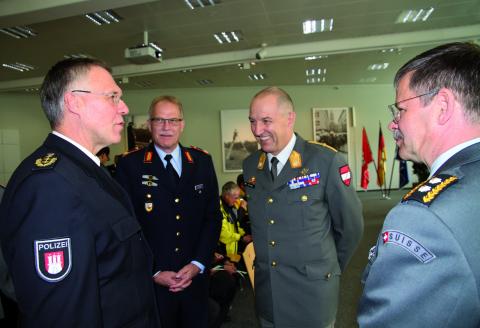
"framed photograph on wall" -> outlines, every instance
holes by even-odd
[[[145,147],[150,142],[151,136],[147,125],[148,115],[129,115],[125,117],[126,127],[124,130],[126,134],[127,146],[127,151],[130,151]]]
[[[221,110],[222,156],[223,170],[226,172],[241,172],[243,160],[249,155],[258,149],[258,145],[251,131],[248,118],[249,110],[245,109],[238,110]]]
[[[345,160],[349,163],[353,162],[349,160],[349,128],[354,125],[353,118],[353,108],[344,108],[312,108],[313,116],[313,139],[318,142],[324,143],[334,148],[345,156]]]

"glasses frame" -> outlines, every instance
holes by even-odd
[[[80,90],[76,89],[78,90],[73,90],[69,92],[76,93],[86,93],[101,96],[105,96],[111,99],[113,104],[117,107],[122,99],[121,98],[122,96],[118,93],[117,92],[103,93],[99,92],[99,93],[88,90]]]
[[[183,120],[183,118],[164,118],[156,117],[153,117],[149,118],[149,120],[152,124],[157,125],[164,125],[168,122],[169,125],[174,126],[178,126]]]
[[[410,98],[404,99],[387,106],[391,112],[391,113],[393,117],[393,122],[398,123],[401,117],[401,112],[406,111],[406,108],[404,108],[398,107],[399,104],[410,100],[433,94],[434,95],[438,93],[440,89],[441,88],[436,88],[432,90],[430,90],[430,91],[420,95],[415,96]]]

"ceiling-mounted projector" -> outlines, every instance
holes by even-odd
[[[147,44],[148,45],[141,45],[136,47],[126,48],[125,51],[125,58],[129,61],[135,64],[146,64],[157,63],[162,61],[162,56],[160,51],[151,46]]]

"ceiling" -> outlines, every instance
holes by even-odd
[[[0,91],[16,91],[39,86],[48,68],[68,54],[82,53],[102,59],[113,67],[113,73],[124,89],[218,87],[264,85],[307,85],[306,70],[312,68],[326,69],[325,85],[356,84],[390,84],[394,73],[403,63],[420,52],[440,43],[465,40],[477,42],[480,38],[480,0],[221,0],[218,5],[191,10],[183,0],[51,0],[47,1],[29,0],[0,0],[0,28],[28,25],[38,33],[37,37],[16,39],[0,32],[0,64],[20,62],[33,66],[37,69],[27,72],[18,72],[0,66]],[[148,39],[157,43],[164,49],[162,62],[143,65],[132,64],[123,57],[125,48],[136,46],[144,42],[144,31],[148,31]],[[401,24],[395,22],[401,12],[408,9],[427,9],[431,7],[435,9],[426,22]],[[333,31],[303,35],[302,22],[307,19],[334,18]],[[119,23],[97,26],[85,18],[84,14],[112,8],[122,19]],[[241,31],[243,38],[239,43],[218,44],[212,34],[223,31]],[[254,72],[266,74],[266,80],[252,81],[247,77]],[[370,64],[389,63],[386,70],[367,70]],[[326,55],[329,57],[311,61],[304,60],[306,55]],[[259,60],[254,57],[264,44],[266,56]],[[380,51],[393,47],[401,50],[392,53]],[[201,85],[198,80],[210,80],[213,84]],[[240,69],[238,64],[243,64],[250,69]]]

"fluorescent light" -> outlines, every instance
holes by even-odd
[[[32,37],[37,36],[37,32],[35,31],[31,28],[27,26],[16,26],[14,27],[4,28],[0,28],[0,32],[1,32],[12,37],[17,39],[24,38],[28,38]]]
[[[218,43],[222,44],[225,43],[229,43],[238,42],[242,40],[243,39],[243,35],[241,31],[230,31],[226,32],[220,32],[213,34],[214,38],[216,39]]]
[[[213,81],[208,79],[204,79],[200,80],[197,80],[197,83],[204,86],[207,85],[213,84]]]
[[[308,68],[310,69],[306,69],[305,74],[306,72],[306,76],[313,76],[322,75],[326,75],[326,68]]]
[[[313,84],[326,82],[326,77],[324,76],[322,77],[311,77],[306,79],[306,83],[309,84]]]
[[[193,10],[195,9],[213,6],[220,3],[220,0],[184,0],[184,1],[189,8]]]
[[[328,58],[328,55],[313,55],[311,56],[306,56],[305,59],[307,61],[315,60],[319,59],[323,59]]]
[[[411,9],[402,11],[395,21],[395,23],[413,23],[423,21],[423,22],[427,20],[431,15],[435,9],[432,7],[425,9]]]
[[[266,74],[262,73],[252,73],[254,74],[249,74],[248,76],[250,80],[255,81],[264,80],[266,78]]]
[[[367,67],[367,70],[384,70],[388,68],[389,64],[390,63],[374,63],[376,64],[372,64]]]
[[[91,13],[89,13],[85,14],[85,17],[95,24],[100,26],[102,25],[114,23],[119,23],[123,18],[119,16],[119,15],[112,10],[104,10],[106,11],[102,11]]]
[[[332,31],[333,29],[333,18],[328,18],[330,19],[311,20],[307,20],[303,22],[303,33],[306,34],[316,33],[328,31]]]
[[[24,72],[34,70],[35,68],[34,66],[17,62],[15,63],[10,64],[6,63],[2,64],[3,67],[21,72]]]

